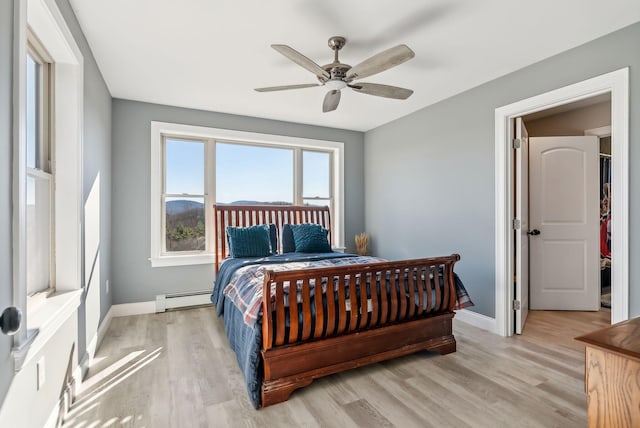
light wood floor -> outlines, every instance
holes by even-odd
[[[167,313],[116,318],[112,322],[66,421],[68,427],[138,426],[143,427],[197,427],[252,426],[357,427],[397,426],[402,427],[586,427],[586,402],[583,383],[585,347],[571,338],[609,325],[610,313],[530,312],[523,336],[503,338],[459,322],[453,323],[459,351],[445,356],[421,353],[323,378],[294,393],[289,401],[257,411],[249,403],[242,376],[233,352],[229,349],[222,322],[209,307]]]

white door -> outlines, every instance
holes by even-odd
[[[515,330],[516,334],[521,334],[528,314],[529,300],[529,244],[528,240],[529,216],[529,209],[528,205],[529,197],[528,185],[529,165],[529,151],[528,134],[524,124],[521,118],[516,118],[516,137],[520,143],[520,148],[516,149],[515,153],[516,183],[516,217],[520,222],[520,228],[515,230],[515,246],[516,250],[515,267],[515,299],[520,303],[520,307],[515,309]]]
[[[582,137],[533,137],[529,139],[529,179],[530,199],[529,213],[530,229],[534,234],[537,229],[541,234],[530,235],[530,308],[541,310],[599,310],[599,201],[598,197],[599,181],[599,144],[597,136]]]

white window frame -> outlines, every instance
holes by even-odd
[[[82,287],[82,229],[83,225],[82,186],[82,133],[84,73],[83,56],[54,0],[13,0],[14,11],[13,64],[13,161],[12,181],[13,203],[12,221],[13,237],[13,305],[23,309],[22,327],[13,337],[13,350],[14,368],[17,372],[32,359],[77,309],[81,301]],[[54,172],[56,187],[53,218],[55,234],[66,238],[54,242],[55,257],[54,282],[57,288],[43,303],[33,308],[27,306],[26,262],[26,72],[27,33],[31,31],[51,57],[51,90],[53,99],[51,117],[51,168]]]
[[[151,121],[151,151],[150,228],[151,242],[149,259],[153,267],[205,264],[214,264],[213,245],[213,233],[209,233],[213,226],[213,217],[211,209],[216,200],[215,189],[215,142],[277,147],[294,149],[294,155],[301,160],[303,150],[319,151],[331,153],[331,166],[332,206],[333,212],[332,222],[334,246],[340,249],[344,244],[344,143],[333,141],[311,139],[188,125],[172,123]],[[164,183],[164,162],[163,139],[166,136],[207,141],[205,148],[205,212],[208,252],[181,254],[175,253],[163,254],[163,208],[161,203]],[[294,161],[294,204],[302,203],[302,189],[297,188],[302,184],[302,168],[295,166],[303,163]]]

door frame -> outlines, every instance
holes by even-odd
[[[506,337],[514,334],[514,312],[512,308],[514,297],[514,255],[515,245],[513,237],[512,223],[515,216],[514,209],[514,163],[511,155],[515,118],[521,116],[606,93],[611,93],[611,116],[612,154],[617,166],[612,172],[612,192],[613,196],[612,211],[617,216],[612,225],[612,253],[616,259],[612,267],[612,291],[611,322],[615,323],[629,319],[629,313],[629,238],[629,96],[629,71],[627,67],[497,108],[495,113],[495,307],[496,333]]]

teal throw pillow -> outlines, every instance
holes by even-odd
[[[227,226],[226,231],[229,244],[230,256],[234,258],[245,257],[264,257],[272,254],[270,234],[270,228],[267,224],[247,227],[239,227]]]
[[[295,245],[295,251],[305,253],[327,253],[332,252],[330,244],[327,238],[328,232],[320,225],[316,224],[304,223],[305,224],[291,225],[291,228]]]

